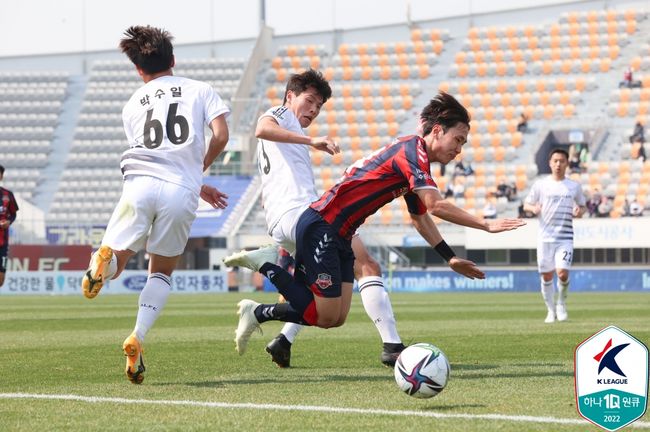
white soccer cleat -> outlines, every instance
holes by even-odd
[[[244,267],[259,272],[259,269],[263,264],[268,263],[276,264],[278,257],[277,245],[267,245],[259,248],[258,250],[248,251],[243,250],[237,253],[235,253],[223,259],[224,264],[229,267]]]
[[[261,334],[262,332],[260,325],[255,316],[254,312],[255,308],[261,303],[256,302],[252,300],[245,299],[238,302],[238,308],[239,322],[235,334],[236,351],[241,355],[245,353],[249,339],[253,332],[257,329]]]
[[[557,320],[560,321],[566,321],[568,318],[568,313],[565,304],[557,304],[556,306],[556,310]]]
[[[556,314],[554,311],[550,310],[549,310],[546,317],[544,321],[546,323],[554,323],[556,319]]]

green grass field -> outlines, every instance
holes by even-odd
[[[342,328],[327,330],[311,328],[303,331],[293,349],[292,369],[277,369],[263,349],[280,328],[279,323],[264,324],[265,335],[253,335],[247,354],[241,357],[234,351],[235,303],[244,296],[270,302],[276,297],[270,294],[172,295],[160,319],[149,334],[145,346],[146,379],[141,386],[131,385],[124,376],[121,343],[134,327],[137,296],[102,296],[90,301],[80,297],[0,297],[0,430],[59,430],[74,431],[117,430],[221,430],[260,431],[355,430],[387,431],[426,430],[455,431],[569,431],[601,430],[580,418],[575,407],[573,368],[574,349],[580,342],[607,325],[616,325],[647,344],[650,340],[650,293],[575,293],[569,297],[569,322],[544,325],[545,310],[539,295],[490,293],[460,294],[392,294],[398,326],[405,343],[430,342],[440,347],[449,357],[453,371],[446,390],[433,399],[418,400],[401,393],[394,383],[393,372],[379,363],[380,339],[355,294],[349,320]],[[18,398],[15,393],[96,397],[86,400]],[[551,422],[523,421],[519,416],[546,417]],[[635,425],[650,428],[645,416]],[[321,407],[349,409],[340,413]]]

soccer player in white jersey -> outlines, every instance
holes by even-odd
[[[311,203],[319,198],[315,185],[310,156],[310,147],[333,155],[340,152],[339,146],[330,136],[310,137],[302,130],[309,126],[319,114],[322,106],[331,96],[331,87],[318,71],[310,70],[291,76],[286,87],[283,105],[270,108],[258,120],[257,128],[259,169],[262,180],[262,191],[266,220],[270,235],[276,243],[291,253],[296,251],[296,224],[301,214]],[[380,266],[370,255],[359,237],[355,236],[351,244],[355,257],[355,275],[364,307],[380,334],[383,344],[380,361],[388,366],[393,366],[404,346],[398,333],[389,297],[385,290]],[[290,367],[291,346],[302,325],[287,322],[279,335],[267,345],[266,350],[279,367]]]
[[[567,320],[568,316],[566,305],[566,300],[569,288],[569,276],[573,255],[573,217],[580,218],[586,210],[586,201],[580,184],[565,177],[569,156],[564,149],[553,149],[549,156],[549,165],[551,169],[551,175],[535,182],[524,203],[524,209],[539,216],[539,229],[537,253],[538,268],[541,276],[541,292],[548,311],[545,322],[550,323]],[[558,288],[557,302],[555,302],[554,273],[558,276]]]
[[[134,332],[122,343],[126,358],[126,376],[133,383],[138,384],[143,381],[145,368],[142,359],[142,346],[145,336],[154,323],[166,303],[171,287],[171,275],[186,245],[200,197],[216,208],[225,208],[227,196],[211,186],[202,185],[202,173],[225,148],[229,135],[225,118],[230,111],[217,93],[209,84],[185,78],[173,76],[172,69],[175,63],[171,36],[167,31],[147,26],[134,26],[127,29],[119,46],[132,62],[145,84],[132,95],[122,111],[123,125],[130,148],[124,152],[120,164],[124,179],[122,195],[110,219],[100,248],[92,256],[89,268],[82,280],[82,291],[87,298],[94,298],[107,280],[117,277],[134,254],[144,246],[150,255],[148,279],[139,297],[139,307]],[[204,130],[207,125],[213,132],[206,150]]]

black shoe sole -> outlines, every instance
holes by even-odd
[[[271,355],[272,360],[278,367],[283,368],[290,368],[290,355],[288,358],[285,356],[275,352],[268,346],[265,349],[267,353]]]

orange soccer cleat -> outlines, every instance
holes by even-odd
[[[144,378],[145,367],[143,362],[142,353],[143,352],[140,341],[136,338],[135,334],[132,334],[126,338],[123,344],[123,350],[126,357],[126,365],[125,372],[128,379],[134,384],[140,384],[143,382]]]
[[[111,248],[105,245],[100,247],[92,256],[90,266],[82,280],[82,290],[85,297],[91,299],[98,295],[104,283],[104,278],[110,262],[113,256],[113,252]]]

